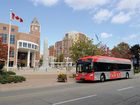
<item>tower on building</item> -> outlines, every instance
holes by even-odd
[[[41,35],[39,34],[40,32],[40,24],[37,19],[36,16],[31,23],[30,28],[30,33],[32,34],[36,34]]]

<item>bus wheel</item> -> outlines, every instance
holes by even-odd
[[[100,77],[100,81],[103,82],[105,81],[105,75],[102,74]]]
[[[126,79],[129,79],[129,73],[126,73]]]

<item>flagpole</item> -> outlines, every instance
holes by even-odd
[[[8,44],[6,45],[8,45],[8,49],[7,62],[7,71],[9,71],[9,57],[10,53],[9,55],[10,51],[10,40],[11,28],[11,22],[12,24],[11,17],[12,9],[10,9],[10,15],[9,28],[8,40]]]

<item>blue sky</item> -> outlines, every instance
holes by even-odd
[[[112,48],[119,43],[123,41],[129,43],[130,45],[139,44],[140,44],[140,18],[139,20],[140,14],[140,0],[1,0],[0,3],[0,23],[9,23],[9,10],[12,9],[16,14],[20,16],[24,19],[24,23],[13,22],[12,24],[19,26],[19,31],[22,32],[29,32],[29,27],[31,22],[34,17],[37,17],[41,25],[41,50],[42,52],[44,38],[48,39],[49,46],[53,44],[57,41],[62,40],[66,32],[76,31],[84,33],[88,35],[89,37],[94,39],[94,44],[99,43],[96,39],[95,34],[97,34],[100,40],[103,43]]]

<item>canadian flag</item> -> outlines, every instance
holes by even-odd
[[[23,19],[15,14],[15,13],[12,12],[11,15],[11,20],[16,20],[20,22],[23,22]]]

